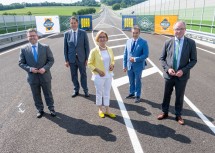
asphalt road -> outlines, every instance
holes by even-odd
[[[159,58],[164,41],[169,38],[164,36],[141,33],[141,36],[148,41],[150,54],[147,62],[149,66],[143,71],[142,86],[142,98],[140,103],[136,104],[133,99],[125,99],[129,87],[126,75],[122,70],[122,58],[125,42],[132,34],[127,31],[121,31],[121,19],[113,14],[110,10],[105,9],[101,16],[93,21],[94,31],[88,33],[91,48],[95,47],[94,38],[98,30],[102,29],[106,31],[110,37],[109,38],[108,46],[112,47],[115,55],[116,61],[114,72],[115,76],[112,84],[111,97],[111,109],[117,116],[116,120],[107,117],[103,119],[99,118],[95,101],[95,90],[89,69],[87,69],[90,98],[85,98],[82,91],[80,91],[81,95],[75,98],[71,98],[73,90],[70,74],[70,70],[64,66],[63,43],[63,35],[61,34],[39,40],[43,43],[49,44],[55,58],[55,62],[51,70],[53,78],[52,83],[52,89],[57,113],[57,117],[54,118],[50,116],[47,107],[45,108],[46,114],[40,119],[36,119],[36,113],[30,89],[26,79],[26,72],[19,68],[18,61],[20,47],[0,53],[0,153],[37,153],[41,152],[50,153],[97,153],[101,152],[106,153],[139,153],[143,152],[148,153],[194,153],[211,153],[215,152],[215,120],[215,101],[215,83],[214,79],[215,73],[214,69],[215,65],[215,53],[214,49],[204,45],[197,44],[198,60],[197,65],[191,70],[191,76],[186,89],[183,116],[185,122],[184,126],[179,125],[174,119],[174,92],[172,97],[170,109],[170,117],[165,120],[159,121],[155,118],[161,112],[160,108],[163,95],[164,81],[162,77],[162,69],[160,65]]]

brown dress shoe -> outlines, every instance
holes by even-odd
[[[177,122],[181,125],[184,125],[184,121],[181,116],[179,116],[175,118]]]
[[[158,115],[157,119],[160,120],[164,119],[168,117],[168,114],[164,113],[163,113],[159,115]]]

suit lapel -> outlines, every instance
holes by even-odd
[[[82,31],[78,30],[78,33],[76,45],[75,47],[77,47],[81,39],[81,32]]]
[[[43,49],[41,44],[39,42],[38,44],[38,51],[37,49],[38,53],[38,61],[37,61],[39,64],[39,61],[41,58],[43,52],[42,49]]]

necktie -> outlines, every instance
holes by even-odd
[[[76,32],[74,32],[74,43],[76,47]]]
[[[134,41],[132,46],[131,51],[132,53],[134,50],[136,41]]]
[[[173,64],[173,68],[176,72],[177,68],[178,56],[178,55],[180,47],[180,40],[177,39],[175,42],[176,42],[175,48],[174,59]]]
[[[36,50],[36,46],[32,46],[33,50],[34,58],[37,63],[38,57],[38,55]]]

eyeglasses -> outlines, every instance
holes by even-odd
[[[177,31],[182,31],[186,29],[184,28],[177,28],[173,30]]]
[[[30,35],[27,37],[36,37],[38,35]]]
[[[99,36],[100,39],[105,38],[107,37],[105,36]]]

